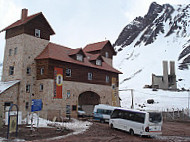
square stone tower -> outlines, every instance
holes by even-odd
[[[25,106],[29,105],[30,99],[32,95],[34,95],[35,90],[36,72],[36,64],[34,59],[41,53],[48,44],[50,39],[50,35],[52,35],[55,33],[41,12],[30,16],[28,16],[28,10],[26,9],[22,9],[21,15],[21,19],[12,24],[1,31],[1,32],[5,31],[6,33],[6,42],[4,54],[3,68],[2,79],[3,82],[7,81],[20,80],[20,86],[17,93],[14,94],[19,94],[17,102],[20,107],[19,106],[20,111],[26,112],[25,111],[30,108],[25,108]]]

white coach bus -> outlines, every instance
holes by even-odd
[[[119,108],[115,109],[111,115],[110,122],[109,120],[109,125],[111,128],[115,128],[129,132],[132,135],[136,134],[141,135],[153,136],[154,135],[160,135],[162,134],[161,129],[163,121],[162,116],[163,115],[159,112],[151,112],[141,111],[129,109],[128,109]]]

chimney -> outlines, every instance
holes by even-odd
[[[28,14],[28,9],[22,9],[21,18],[22,21],[26,19]]]
[[[170,61],[170,75],[175,75],[175,62],[174,61]]]
[[[168,89],[168,61],[163,61],[163,81],[164,89]]]

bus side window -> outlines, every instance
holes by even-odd
[[[123,115],[123,119],[124,119],[128,120],[129,118],[129,113],[128,112],[124,112]]]
[[[103,110],[101,109],[97,109],[97,113],[98,113],[102,114],[103,112]]]
[[[119,116],[120,110],[115,110],[111,116],[111,118],[119,118]]]
[[[129,120],[135,121],[134,120],[135,118],[133,117],[135,117],[133,112],[129,112]]]

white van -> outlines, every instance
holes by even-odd
[[[111,128],[115,128],[129,132],[132,135],[136,134],[141,135],[146,135],[150,136],[155,135],[161,135],[162,133],[161,129],[163,121],[162,116],[163,115],[159,112],[149,112],[136,110],[128,109],[118,108],[114,110],[109,121],[109,125]]]
[[[93,119],[96,120],[100,121],[101,123],[108,122],[109,122],[110,116],[114,109],[118,107],[116,107],[112,106],[103,104],[98,104],[100,105],[95,105],[93,113]]]

